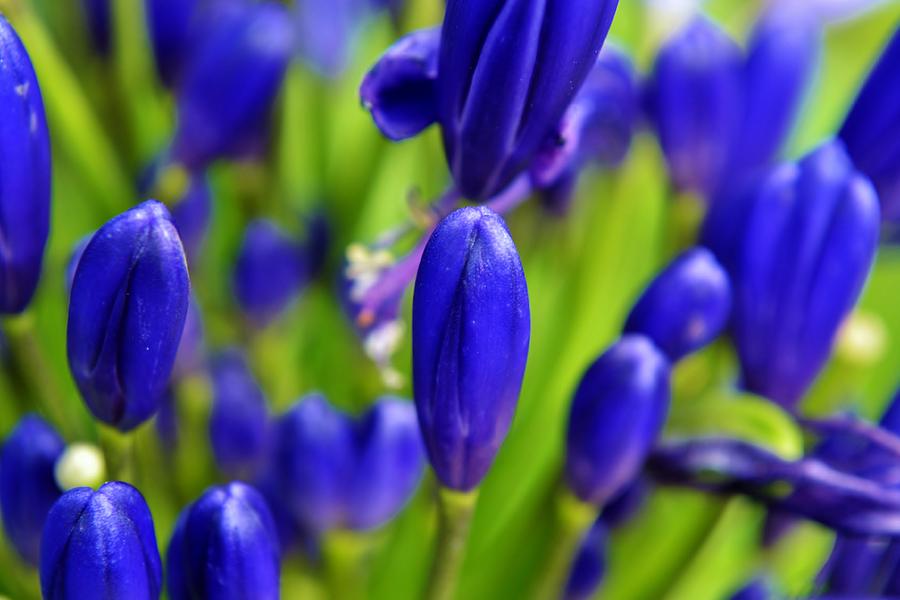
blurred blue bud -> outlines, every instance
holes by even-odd
[[[109,56],[112,45],[112,28],[111,0],[81,0],[81,5],[91,42],[96,52],[102,56]]]
[[[178,125],[171,152],[173,159],[196,171],[218,158],[235,151],[262,131],[271,106],[279,89],[293,49],[294,39],[289,17],[284,7],[273,1],[237,5],[217,18],[214,25],[198,40],[196,49],[185,66],[178,93]]]
[[[216,462],[223,471],[231,477],[252,480],[262,465],[267,453],[269,438],[269,417],[264,394],[252,373],[244,355],[238,349],[230,349],[214,358],[210,368],[213,387],[213,405],[209,425],[209,433]]]
[[[729,161],[729,156],[744,114],[742,76],[743,59],[739,48],[727,34],[706,18],[697,17],[668,41],[657,56],[647,91],[647,107],[665,156],[672,181],[677,189],[709,196],[719,185]]]
[[[189,187],[185,195],[171,206],[170,210],[172,218],[183,244],[187,258],[191,264],[195,263],[200,254],[209,226],[212,204],[211,191],[205,174],[193,176]]]
[[[254,488],[244,483],[233,482],[226,485],[211,487],[196,501],[183,510],[177,522],[166,557],[166,587],[171,600],[199,600],[213,598],[220,600],[251,598],[263,600],[275,600],[279,598],[279,584],[280,562],[278,537],[272,515],[262,495]]]
[[[0,251],[0,314],[18,313],[24,310],[32,299],[40,277],[49,228],[51,192],[51,151],[48,131],[40,89],[28,55],[18,36],[4,16],[0,13],[0,112],[2,119],[0,130],[0,163],[3,173],[0,185],[0,237],[2,244]]]
[[[884,220],[900,221],[900,78],[897,74],[900,70],[900,27],[893,35],[860,91],[838,135],[844,143],[857,168],[870,177],[879,195]]]
[[[877,196],[868,179],[855,171],[840,142],[828,142],[800,161],[778,167],[756,188],[733,203],[714,205],[708,218],[714,227],[706,227],[711,248],[729,272],[733,295],[732,332],[740,360],[744,388],[793,408],[817,375],[830,354],[832,342],[841,323],[856,302],[873,261],[879,233],[879,213]]]
[[[87,246],[76,270],[70,298],[67,338],[68,363],[79,390],[91,412],[100,420],[123,431],[131,430],[154,414],[170,378],[188,310],[190,286],[183,249],[166,207],[156,201],[147,201],[114,218],[99,229]]]
[[[346,67],[353,49],[353,43],[361,21],[366,15],[368,7],[360,0],[302,0],[296,3],[295,12],[297,24],[297,39],[298,51],[308,64],[321,75],[328,77],[338,77]]]
[[[588,600],[595,596],[602,582],[606,567],[606,547],[607,535],[606,524],[602,518],[598,518],[586,535],[575,557],[563,596],[565,600]]]
[[[360,94],[363,105],[369,110],[376,125],[385,136],[392,140],[400,140],[415,136],[437,120],[437,105],[436,86],[438,71],[438,60],[441,30],[437,27],[411,32],[391,46],[365,76],[360,88]]]
[[[205,355],[205,349],[203,319],[201,311],[195,297],[191,294],[183,330],[179,343],[172,372],[172,379],[180,379],[199,372],[204,368],[206,360]]]
[[[639,473],[650,450],[660,433],[667,414],[670,397],[670,362],[649,339],[639,335],[626,335],[599,357],[584,375],[575,393],[569,416],[567,436],[566,479],[571,489],[582,501],[602,506],[617,496]]]
[[[731,600],[771,600],[777,597],[772,588],[772,586],[766,579],[757,577],[750,581],[731,596]]]
[[[831,554],[820,575],[828,594],[838,597],[869,597],[878,574],[879,569],[890,540],[880,538],[839,536],[836,541]]]
[[[31,414],[22,418],[5,441],[0,456],[0,513],[6,535],[22,559],[34,566],[38,565],[40,554],[40,542],[47,513],[62,493],[55,479],[54,470],[56,462],[65,449],[64,441],[50,425],[38,416]]]
[[[651,483],[644,476],[639,476],[626,485],[609,503],[604,506],[601,515],[604,522],[609,528],[615,528],[623,525],[636,515],[644,503],[651,487]]]
[[[727,325],[731,307],[731,292],[728,276],[710,251],[701,247],[696,247],[680,255],[648,286],[629,314],[623,332],[646,335],[673,363],[701,348],[716,338]]]
[[[169,87],[175,86],[179,79],[183,68],[196,41],[196,37],[201,10],[204,6],[210,4],[209,0],[146,0],[144,2],[150,41],[153,49],[157,73],[163,84]]]
[[[458,209],[441,221],[427,243],[416,278],[412,318],[414,394],[420,423],[430,461],[442,484],[455,490],[468,491],[478,486],[490,467],[507,433],[515,411],[527,359],[530,335],[530,316],[526,281],[517,250],[502,218],[486,207]]]
[[[507,2],[500,0],[449,0],[441,33],[438,83],[438,114],[442,129],[447,161],[459,191],[471,199],[484,200],[500,192],[524,170],[546,139],[552,136],[564,113],[594,66],[617,6],[617,0],[559,0],[553,3]]]
[[[107,483],[95,491],[85,487],[69,489],[52,507],[47,517],[41,544],[40,579],[43,598],[47,600],[102,600],[112,598],[127,598],[135,600],[156,600],[161,594],[162,570],[151,513],[142,495],[130,484],[115,481]]]

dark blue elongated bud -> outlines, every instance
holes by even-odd
[[[700,246],[681,254],[648,286],[628,316],[624,329],[625,333],[635,333],[645,335],[674,362],[709,343],[719,335],[727,323],[731,307],[731,291],[727,274],[708,250]]]
[[[183,249],[166,207],[155,201],[148,201],[110,220],[93,236],[79,262],[72,285],[67,332],[67,347],[70,370],[88,407],[97,418],[124,431],[134,428],[154,414],[170,378],[188,310],[190,286]]]
[[[447,160],[455,182],[462,194],[473,199],[484,200],[498,193],[523,171],[546,138],[550,136],[594,65],[617,7],[617,0],[559,0],[555,2],[523,0],[449,0],[442,29],[438,85],[438,109]]]
[[[602,506],[619,494],[638,474],[665,421],[670,398],[670,362],[649,339],[640,335],[626,335],[602,355],[585,373],[575,393],[570,413],[567,434],[566,481],[574,493],[583,501]]]
[[[217,18],[213,27],[203,36],[185,67],[178,93],[178,125],[171,153],[173,159],[197,171],[215,159],[236,150],[240,145],[260,132],[280,86],[294,45],[293,32],[287,12],[278,2],[269,1],[236,5]]]
[[[466,491],[475,488],[487,473],[508,430],[515,411],[526,363],[530,336],[530,316],[526,281],[517,250],[502,218],[486,207],[459,209],[444,219],[434,231],[424,251],[415,284],[412,323],[414,394],[420,423],[430,461],[442,483],[452,489]]]
[[[838,135],[844,143],[857,168],[870,177],[878,192],[884,219],[891,221],[900,220],[900,140],[900,79],[897,75],[900,70],[900,28],[893,35],[855,101]]]
[[[606,524],[602,518],[598,518],[585,536],[576,555],[568,578],[563,596],[565,600],[587,600],[595,596],[602,582],[606,566],[606,552],[607,530]]]
[[[54,469],[57,460],[64,450],[64,441],[50,425],[36,415],[27,415],[21,419],[4,443],[0,457],[0,513],[6,535],[22,559],[37,567],[40,554],[40,542],[47,513],[62,493],[55,480]]]
[[[3,170],[0,183],[0,314],[19,313],[26,308],[34,294],[41,272],[43,257],[49,230],[51,187],[51,161],[50,142],[41,94],[36,76],[27,53],[19,38],[6,19],[0,14],[0,112],[3,116],[0,131],[0,164]]]
[[[144,0],[150,40],[154,53],[156,67],[160,80],[167,86],[171,87],[176,84],[196,38],[200,9],[204,3],[203,0]]]
[[[90,38],[95,50],[102,56],[106,56],[110,54],[112,42],[111,20],[111,0],[81,0],[81,4],[87,27]]]
[[[95,491],[85,487],[70,489],[54,505],[47,516],[41,544],[40,575],[42,595],[47,600],[102,600],[110,598],[126,598],[138,600],[156,600],[161,595],[162,569],[151,513],[143,497],[137,489],[124,482],[109,482]]]
[[[879,212],[877,196],[870,182],[854,169],[840,142],[828,142],[796,164],[787,164],[774,171],[755,192],[751,193],[737,205],[717,208],[724,216],[709,216],[736,235],[715,250],[729,271],[733,294],[732,331],[740,359],[744,388],[793,408],[818,373],[830,354],[832,342],[841,322],[855,304],[873,261],[879,233]]]
[[[264,460],[268,449],[269,435],[269,418],[264,395],[241,352],[232,348],[214,359],[211,366],[211,374],[213,385],[213,405],[209,426],[213,451],[218,465],[226,473],[237,478],[252,479]]]
[[[678,189],[708,196],[716,190],[728,164],[730,153],[744,114],[742,74],[743,60],[740,50],[732,39],[707,18],[697,17],[665,44],[655,61],[648,91],[648,108],[667,162],[671,179]]]
[[[271,512],[261,494],[251,486],[237,481],[226,485],[208,488],[201,497],[181,513],[171,540],[166,559],[166,586],[171,600],[229,599],[256,598],[263,600],[276,600],[279,596],[280,551],[277,533]]]

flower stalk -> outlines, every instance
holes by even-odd
[[[465,551],[479,491],[460,492],[441,486],[438,490],[437,498],[439,521],[436,552],[430,573],[426,597],[430,600],[449,600],[454,597],[465,555]]]

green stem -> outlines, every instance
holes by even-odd
[[[537,600],[554,600],[561,597],[576,554],[587,531],[597,516],[597,506],[585,503],[575,497],[565,484],[561,481],[554,498],[554,523],[548,550],[541,572],[538,578],[533,597]]]
[[[706,208],[703,199],[693,194],[681,193],[683,194],[672,194],[669,206],[669,217],[664,250],[666,258],[673,258],[686,249],[696,244],[705,213]]]
[[[100,424],[98,428],[100,442],[104,455],[108,476],[110,480],[122,481],[135,483],[137,475],[137,468],[134,443],[135,443],[135,432],[121,432],[109,426]]]
[[[337,530],[328,534],[324,541],[323,551],[325,562],[325,575],[332,597],[344,600],[354,600],[367,598],[368,563],[373,541],[371,535],[351,531]]]
[[[436,552],[429,577],[427,597],[431,600],[448,600],[453,599],[465,555],[465,551],[478,494],[477,490],[465,493],[439,487],[438,492],[439,526]]]

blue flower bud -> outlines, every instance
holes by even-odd
[[[171,215],[184,247],[186,255],[190,263],[194,264],[198,258],[209,227],[212,204],[211,191],[205,175],[194,175],[185,196],[171,206]]]
[[[200,8],[204,4],[203,0],[145,0],[145,8],[150,40],[153,48],[157,73],[161,81],[168,87],[173,87],[178,80],[196,37]]]
[[[191,295],[183,330],[179,343],[172,372],[172,378],[177,380],[199,372],[204,368],[206,360],[205,351],[203,317],[195,297]]]
[[[598,518],[586,535],[576,556],[567,582],[563,597],[567,600],[587,600],[594,597],[602,581],[606,566],[606,547],[607,531],[604,519]]]
[[[890,40],[855,101],[843,125],[839,134],[857,168],[870,177],[878,192],[884,218],[890,221],[900,220],[900,133],[900,79],[897,75],[900,70],[900,28]]]
[[[308,64],[323,76],[336,77],[341,74],[346,67],[352,50],[354,38],[361,20],[365,15],[365,6],[358,0],[305,0],[297,3],[295,11],[298,30],[297,35],[298,51]]]
[[[619,494],[638,474],[665,421],[670,398],[669,361],[649,339],[639,335],[625,335],[608,350],[587,370],[576,391],[570,412],[567,435],[566,480],[574,493],[583,501],[602,506]]]
[[[110,54],[112,42],[111,19],[111,0],[81,0],[81,4],[87,26],[88,31],[95,50],[102,56],[106,56]]]
[[[262,600],[279,598],[279,575],[280,569],[279,542],[272,515],[261,494],[251,486],[238,482],[209,488],[200,498],[181,513],[171,540],[166,559],[166,586],[171,600],[257,598]]]
[[[293,48],[293,32],[286,10],[274,1],[239,5],[219,17],[210,31],[200,39],[183,72],[178,95],[178,125],[171,153],[173,159],[197,171],[215,159],[233,151],[246,140],[255,136],[262,127],[280,86]]]
[[[615,528],[623,525],[634,517],[642,506],[651,488],[650,482],[641,475],[632,481],[608,503],[604,507],[601,515],[604,522],[609,528]]]
[[[32,299],[40,276],[49,227],[51,191],[51,157],[49,136],[39,85],[27,53],[19,38],[6,19],[0,13],[0,112],[3,116],[0,131],[0,162],[3,172],[0,188],[0,237],[3,241],[0,253],[0,313],[9,314],[22,312]]]
[[[40,541],[47,513],[62,493],[55,480],[54,469],[57,460],[64,450],[65,444],[57,432],[41,418],[35,415],[27,415],[21,419],[4,443],[0,457],[0,512],[6,535],[23,560],[37,567],[40,554]]]
[[[727,214],[715,222],[734,221],[725,228],[736,233],[721,250],[726,258],[722,259],[731,277],[733,297],[732,332],[740,360],[744,388],[792,408],[808,388],[827,359],[838,327],[856,302],[873,261],[879,233],[879,215],[877,195],[867,179],[855,171],[840,142],[831,142],[820,147],[797,164],[787,164],[774,171],[756,191],[743,200],[742,206],[713,208]]]
[[[97,418],[124,431],[134,428],[150,417],[156,410],[170,378],[188,310],[190,285],[182,246],[168,212],[161,203],[148,201],[108,221],[91,239],[78,265],[72,287],[68,321],[67,340],[68,361],[73,377],[88,407]]]
[[[162,571],[151,512],[140,492],[125,482],[109,482],[95,491],[85,487],[69,490],[54,505],[48,514],[41,543],[40,576],[42,595],[47,600],[101,600],[111,598],[127,598],[137,600],[156,600],[161,594]]]
[[[665,156],[672,181],[678,190],[693,192],[707,196],[715,192],[728,165],[729,156],[743,117],[742,57],[739,47],[712,22],[699,16],[665,44],[655,62],[648,91],[648,109]]]
[[[770,600],[776,597],[771,585],[767,580],[760,578],[754,578],[731,596],[731,600]]]
[[[487,473],[508,430],[515,411],[526,363],[530,336],[530,318],[527,287],[523,270],[515,245],[501,217],[485,207],[460,209],[452,213],[438,225],[425,248],[415,283],[412,320],[414,393],[420,424],[431,464],[443,485],[456,490],[467,491],[476,487]]]
[[[213,406],[209,424],[213,452],[218,465],[229,476],[251,480],[264,460],[268,449],[269,433],[269,418],[264,394],[254,377],[242,353],[234,348],[221,354],[212,361],[211,372],[213,387]]]
[[[645,334],[673,363],[701,348],[716,338],[727,324],[731,306],[731,291],[727,274],[708,250],[700,246],[681,254],[648,286],[628,316],[624,329],[625,333]]]
[[[259,219],[248,224],[236,262],[233,280],[235,296],[242,310],[249,319],[260,325],[264,325],[279,316],[300,292],[308,281],[309,267],[306,259],[304,246],[291,238],[277,225],[271,221]]]
[[[438,115],[442,128],[446,157],[456,185],[465,197],[484,200],[498,193],[525,169],[546,138],[550,136],[594,65],[617,7],[617,0],[563,0],[544,2],[489,0],[449,0],[441,34],[438,86]]]

